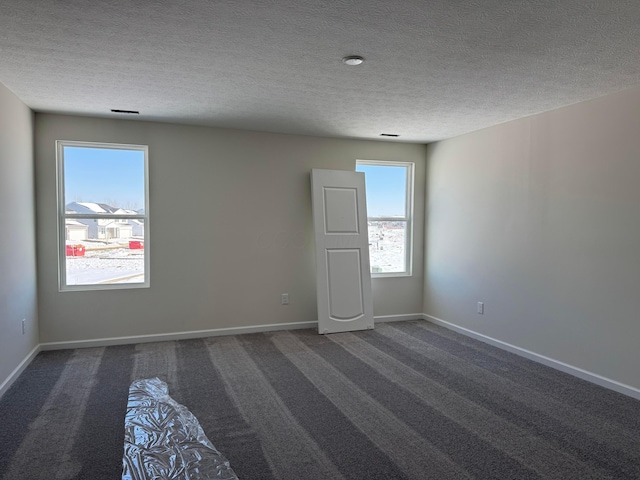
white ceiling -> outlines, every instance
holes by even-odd
[[[110,109],[140,110],[140,119],[290,133],[359,138],[380,138],[379,133],[397,133],[400,141],[429,142],[640,85],[640,0],[418,0],[414,1],[344,0],[339,1],[261,0],[2,0],[0,7],[0,81],[35,111],[111,116]],[[343,55],[358,54],[367,58],[363,66],[349,67],[340,62]]]

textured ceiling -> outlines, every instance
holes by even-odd
[[[140,119],[290,133],[377,139],[380,133],[397,133],[400,141],[429,142],[640,85],[640,0],[426,0],[412,1],[344,0],[340,1],[262,0],[2,0],[0,7],[0,81],[35,111],[111,116],[110,109],[140,110]],[[367,58],[362,66],[347,67],[340,57],[355,53]]]

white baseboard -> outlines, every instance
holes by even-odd
[[[374,323],[389,322],[401,321],[416,320],[421,320],[424,318],[422,313],[416,313],[414,314],[404,314],[394,315],[374,316]]]
[[[178,340],[228,335],[254,333],[292,329],[317,328],[317,321],[273,324],[255,326],[237,327],[168,333],[118,337],[103,338],[73,341],[40,343],[41,350],[51,350],[96,347],[141,343]],[[402,314],[398,315],[374,316],[374,323],[407,320],[415,320],[424,318],[422,314]]]
[[[15,381],[31,362],[35,357],[41,350],[40,345],[36,345],[32,350],[14,370],[0,386],[0,399]]]
[[[317,328],[317,321],[286,323],[252,326],[227,328],[145,335],[94,339],[87,340],[43,343],[36,346],[0,386],[0,398],[4,394],[40,351],[50,350],[95,347],[154,342],[200,338],[214,336],[254,333],[293,329]],[[470,337],[572,375],[640,400],[640,389],[622,383],[522,348],[454,324],[427,314],[399,314],[374,317],[375,323],[423,319]]]
[[[486,343],[545,365],[598,385],[640,400],[640,389],[622,383],[568,364],[539,354],[510,344],[456,325],[428,314],[423,314],[424,319],[433,323]]]
[[[317,326],[317,322],[298,322],[294,323],[286,323],[240,327],[232,327],[226,328],[156,334],[105,338],[74,341],[53,342],[43,343],[39,345],[42,350],[50,350],[97,347],[141,343],[168,341],[238,334],[256,333],[279,330],[313,328]]]

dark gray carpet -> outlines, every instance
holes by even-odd
[[[10,480],[120,479],[123,448],[123,426],[130,381],[157,376],[168,383],[171,397],[193,411],[212,443],[227,457],[240,479],[326,480],[331,479],[558,479],[640,479],[640,402],[422,321],[377,324],[375,331],[320,336],[310,330],[293,331],[40,353],[0,401],[0,478]]]

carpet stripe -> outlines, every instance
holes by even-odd
[[[505,478],[534,479],[541,478],[537,473],[495,447],[428,404],[403,386],[385,377],[379,372],[326,337],[300,332],[296,334],[309,348],[399,419],[432,444],[473,477],[496,480]]]
[[[407,322],[407,325],[416,326],[429,332],[429,342],[439,348],[464,359],[473,358],[474,364],[487,369],[514,382],[531,388],[545,395],[553,396],[564,403],[602,418],[610,422],[617,422],[619,426],[640,431],[640,418],[637,400],[612,390],[600,386],[507,351],[499,349],[477,340],[428,322]],[[616,409],[610,408],[610,402],[615,402]]]
[[[78,473],[79,465],[71,463],[69,456],[85,411],[91,388],[95,381],[94,376],[98,369],[104,349],[99,347],[90,349],[77,350],[73,353],[43,406],[39,415],[33,423],[15,455],[4,477],[7,480],[25,479],[34,480],[51,480],[55,478],[71,478]],[[50,472],[55,472],[53,476]]]
[[[208,345],[211,358],[225,382],[229,392],[246,420],[255,428],[263,449],[275,476],[280,479],[299,478],[307,480],[345,479],[326,456],[320,447],[307,433],[296,420],[280,399],[248,354],[240,345],[236,337],[219,337],[209,340]]]
[[[231,466],[239,478],[248,480],[253,479],[269,480],[275,478],[263,453],[259,438],[252,426],[247,423],[226,390],[224,381],[212,363],[207,346],[203,339],[177,341],[178,381],[178,388],[168,392],[176,401],[186,406],[197,418],[207,436],[213,444],[230,462]]]
[[[353,479],[382,480],[402,480],[407,478],[386,453],[353,424],[350,418],[337,408],[322,392],[317,389],[289,359],[268,340],[269,335],[255,334],[238,337],[255,363],[260,369],[287,408],[318,444],[322,445],[327,456],[346,478]]]
[[[8,467],[9,461],[22,443],[29,430],[29,426],[37,417],[55,385],[64,370],[66,362],[74,355],[72,350],[40,352],[30,365],[15,382],[0,400],[0,443],[3,447],[0,457],[0,478],[2,478]],[[17,416],[16,412],[21,412]]]
[[[438,381],[459,392],[466,391],[466,396],[477,402],[484,400],[485,406],[506,417],[513,423],[531,429],[535,433],[570,454],[577,456],[581,461],[600,469],[604,469],[623,478],[640,477],[640,464],[636,459],[638,452],[629,452],[629,445],[620,445],[620,439],[607,434],[611,431],[618,431],[613,427],[609,428],[603,425],[606,431],[594,430],[599,436],[602,432],[604,442],[591,437],[585,425],[589,423],[590,416],[570,408],[550,398],[542,397],[535,392],[515,384],[444,352],[422,340],[389,325],[384,325],[376,331],[394,342],[403,350],[407,349],[415,354],[415,360],[421,365],[430,369],[429,375],[441,378]],[[621,432],[626,439],[628,434]]]
[[[410,479],[455,479],[472,477],[432,444],[401,421],[390,411],[365,393],[314,351],[289,332],[279,332],[270,337],[277,348],[289,358],[304,375],[326,396],[362,431],[382,450],[388,453]]]
[[[173,389],[178,386],[177,375],[177,367],[176,342],[172,341],[158,342],[138,344],[135,346],[134,365],[130,381],[132,382],[141,379],[147,379],[157,377],[167,383],[171,396]]]
[[[92,480],[96,478],[120,478],[122,473],[122,459],[124,452],[124,418],[126,414],[130,379],[133,363],[133,353],[136,345],[106,346],[99,368],[94,377],[96,382],[91,391],[81,429],[72,456],[73,464],[81,464],[80,475],[73,478]]]
[[[547,443],[480,406],[448,389],[424,375],[417,372],[394,358],[354,335],[348,333],[328,336],[328,338],[371,367],[390,381],[396,383],[409,391],[450,419],[506,453],[550,480],[565,480],[574,479],[579,480],[612,478],[601,471],[599,475],[590,467],[563,453]]]

